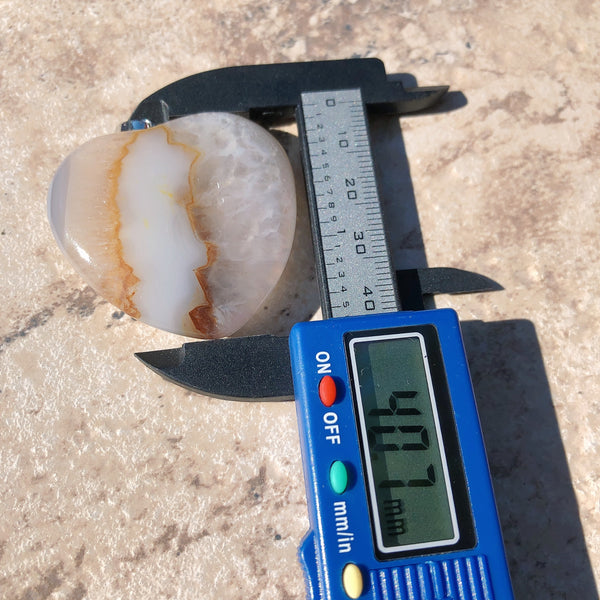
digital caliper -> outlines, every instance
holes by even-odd
[[[290,343],[311,530],[301,546],[301,558],[307,577],[310,598],[344,599],[357,598],[507,600],[513,598],[478,418],[456,313],[450,309],[353,317],[297,324],[292,330]]]
[[[225,69],[182,80],[152,95],[136,109],[128,126],[141,119],[153,125],[174,116],[207,110],[242,112],[255,119],[272,122],[295,114],[300,134],[324,320],[294,325],[288,339],[267,336],[184,344],[183,348],[138,354],[139,358],[166,378],[197,391],[219,397],[241,399],[280,399],[291,396],[291,372],[297,411],[311,529],[299,548],[310,600],[343,600],[350,598],[409,600],[511,600],[513,596],[474,397],[457,316],[451,309],[407,311],[389,257],[369,141],[365,107],[388,112],[404,112],[428,107],[446,88],[419,88],[406,92],[399,81],[389,81],[379,60],[352,60]],[[411,282],[422,291],[466,291],[487,286],[478,279],[445,270],[435,283],[413,270]],[[265,374],[279,371],[282,376],[265,379]],[[406,283],[406,272],[398,281]]]

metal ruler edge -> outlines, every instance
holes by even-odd
[[[323,318],[399,311],[395,279],[387,244],[369,137],[367,118],[360,88],[302,93],[297,122],[303,146],[303,158],[322,306]]]

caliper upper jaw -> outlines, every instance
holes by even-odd
[[[122,124],[121,130],[136,129],[159,124],[175,118],[202,112],[229,112],[247,116],[256,121],[272,124],[294,120],[302,92],[312,91],[360,88],[367,109],[380,113],[399,114],[421,111],[433,107],[448,90],[448,86],[415,87],[407,90],[401,81],[386,75],[384,63],[378,59],[368,58],[240,66],[230,67],[199,73],[174,82],[153,93],[139,104],[128,121]]]

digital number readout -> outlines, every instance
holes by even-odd
[[[357,337],[350,341],[351,359],[354,375],[355,393],[365,468],[378,549],[385,553],[433,548],[455,544],[459,538],[456,512],[424,337],[418,331],[377,336]]]

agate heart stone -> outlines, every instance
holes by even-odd
[[[59,167],[48,194],[48,215],[56,241],[82,277],[101,295],[128,314],[158,328],[193,337],[212,338],[231,335],[250,319],[276,284],[286,264],[294,236],[296,209],[294,175],[284,150],[266,130],[244,118],[226,113],[205,113],[183,117],[146,130],[124,132],[97,138],[76,149]]]

